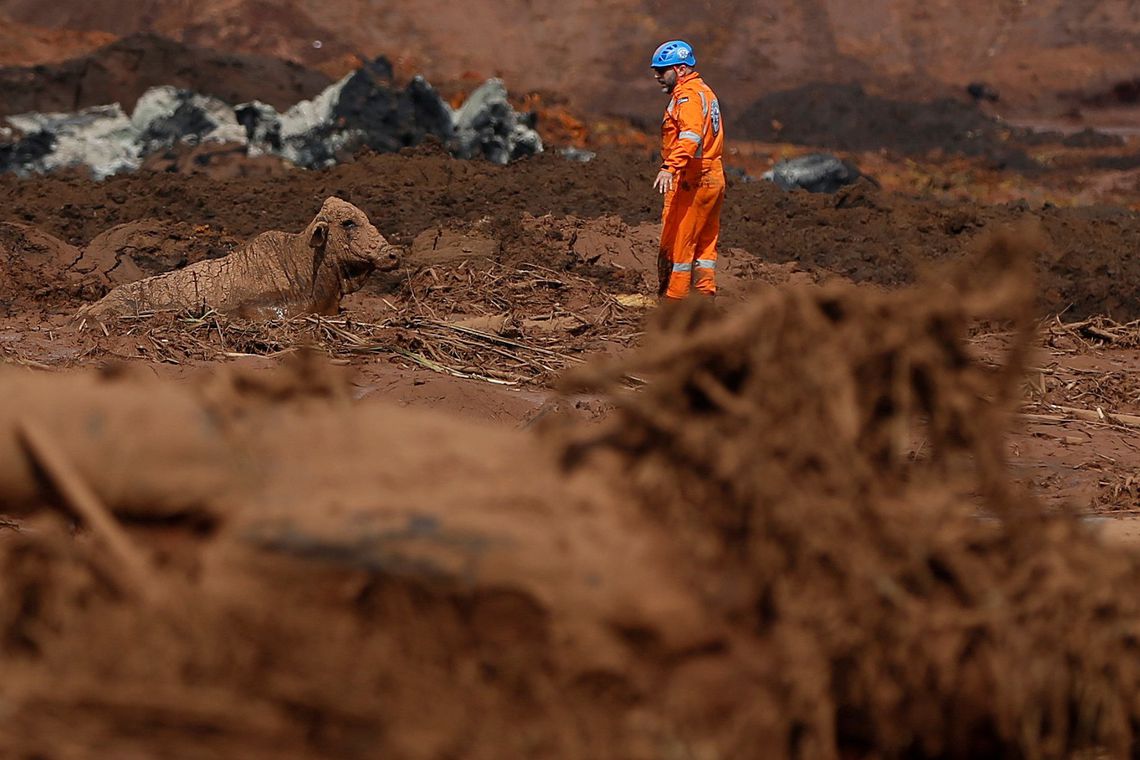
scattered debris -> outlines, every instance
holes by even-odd
[[[1119,348],[1140,348],[1140,319],[1123,324],[1104,316],[1095,316],[1084,320],[1066,323],[1056,317],[1046,328],[1048,334],[1054,338],[1061,336],[1071,336],[1094,345],[1111,344]]]

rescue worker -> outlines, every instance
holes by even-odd
[[[651,67],[662,91],[672,95],[662,121],[662,165],[652,186],[665,196],[662,217],[663,225],[659,251],[659,294],[667,299],[683,299],[693,288],[701,294],[711,296],[716,292],[715,272],[721,213],[725,189],[725,181],[722,157],[724,138],[718,99],[696,70],[696,59],[691,46],[681,39],[661,44],[652,56]]]

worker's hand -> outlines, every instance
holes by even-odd
[[[657,175],[653,185],[661,194],[665,194],[673,189],[675,180],[673,174],[666,170],[662,169]]]

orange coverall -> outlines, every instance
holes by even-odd
[[[671,299],[680,299],[688,296],[691,286],[704,295],[716,294],[715,273],[721,211],[725,189],[722,155],[724,138],[719,106],[716,96],[695,71],[678,79],[662,122],[662,168],[674,175],[674,188],[666,195],[663,211],[663,226],[659,252],[659,294]]]

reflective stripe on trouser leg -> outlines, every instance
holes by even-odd
[[[699,190],[714,195],[705,220],[697,236],[695,247],[695,265],[693,286],[700,294],[711,296],[716,294],[716,281],[715,274],[717,258],[717,247],[720,229],[720,218],[724,195],[724,188],[722,184],[709,187],[703,187]]]

